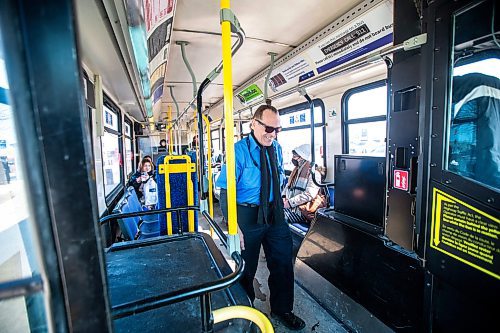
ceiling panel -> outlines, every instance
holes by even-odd
[[[325,0],[308,1],[298,0],[275,0],[271,1],[257,0],[252,2],[244,1],[231,1],[231,8],[237,16],[246,33],[247,39],[240,50],[233,59],[233,84],[235,88],[246,81],[269,65],[270,59],[268,52],[278,53],[278,58],[282,56],[314,34],[356,5],[362,1],[343,0],[339,1]],[[177,100],[186,103],[181,103],[182,109],[186,107],[187,102],[191,100],[192,92],[191,78],[182,60],[180,46],[175,45],[175,41],[183,40],[191,43],[186,47],[187,55],[199,84],[221,59],[221,36],[212,34],[220,34],[219,11],[219,1],[178,1],[174,21],[173,41],[169,56],[166,79],[166,84],[175,85],[175,95]],[[219,84],[210,86],[204,94],[204,105],[216,102],[223,96],[222,75],[214,81]],[[162,102],[171,103],[170,93],[165,88]],[[220,116],[222,110],[214,110],[212,114],[216,117]],[[235,99],[235,109],[242,106]]]

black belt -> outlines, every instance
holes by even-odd
[[[246,203],[239,203],[237,205],[243,206],[244,207],[257,208],[260,206],[256,204]]]

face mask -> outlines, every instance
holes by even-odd
[[[300,166],[299,165],[299,162],[295,159],[292,159],[292,164],[296,167]]]

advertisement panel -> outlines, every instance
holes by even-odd
[[[392,6],[392,2],[388,1],[381,3],[367,12],[354,19],[306,51],[307,54],[314,64],[316,69],[319,74],[354,59],[388,44],[392,43],[393,39]]]
[[[269,87],[276,93],[290,88],[317,75],[353,60],[363,55],[392,43],[393,35],[392,1],[384,1],[339,28],[291,60],[273,70],[270,78]]]
[[[149,68],[151,88],[151,92],[154,104],[160,100],[163,93],[163,84],[166,67],[166,63],[168,58],[170,42],[173,25],[173,19],[176,0],[144,0],[143,5],[145,23],[146,27]]]

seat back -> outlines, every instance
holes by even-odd
[[[112,213],[130,213],[140,211],[142,211],[142,208],[137,196],[133,187],[129,187],[125,192],[124,196],[118,203]],[[119,219],[118,218],[118,223],[122,232],[123,236],[126,240],[134,240],[138,234],[139,230],[140,217],[137,216]]]
[[[188,152],[188,155],[174,155],[160,156],[157,162],[158,172],[157,171],[158,194],[158,205],[160,209],[167,208],[173,208],[192,205],[198,205],[198,188],[196,166],[196,152]],[[160,235],[168,235],[178,233],[179,227],[184,232],[193,232],[197,230],[197,223],[198,215],[196,211],[180,212],[180,218],[181,224],[178,223],[178,213],[172,213],[160,214]]]

